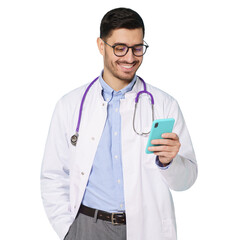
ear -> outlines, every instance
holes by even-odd
[[[101,55],[104,55],[104,44],[103,40],[99,37],[98,39],[97,37],[97,43],[99,51]]]

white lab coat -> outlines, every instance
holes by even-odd
[[[197,177],[197,165],[190,137],[181,112],[177,103],[173,98],[164,92],[152,86],[147,84],[147,90],[151,92],[155,101],[155,119],[164,118],[175,118],[175,123],[173,132],[177,133],[180,139],[181,147],[179,152],[168,169],[164,170],[158,167],[155,162],[155,154],[145,154],[147,138],[136,134],[133,130],[132,124],[136,93],[144,89],[142,83],[138,78],[136,83],[131,91],[125,94],[125,99],[121,99],[119,111],[121,115],[122,162],[123,170],[125,206],[127,222],[127,240],[173,240],[177,239],[174,209],[170,189],[178,191],[185,190],[192,186]],[[48,217],[53,227],[61,239],[64,238],[75,218],[82,200],[94,158],[107,116],[107,104],[102,97],[100,84],[98,80],[89,91],[84,104],[77,147],[71,146],[70,139],[75,132],[81,100],[87,85],[79,88],[66,95],[57,103],[52,119],[46,144],[41,173],[41,187],[43,203]],[[136,120],[136,127],[143,126],[151,116],[151,108],[146,106],[149,102],[149,96],[144,94],[141,98]]]

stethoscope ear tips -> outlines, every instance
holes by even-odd
[[[76,146],[78,138],[78,133],[75,133],[71,138],[71,144],[74,146]]]

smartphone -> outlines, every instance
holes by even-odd
[[[153,153],[153,152],[148,150],[148,147],[153,146],[158,146],[156,145],[152,145],[151,142],[152,140],[157,139],[162,139],[162,134],[165,133],[171,133],[174,125],[175,119],[171,118],[166,118],[168,119],[158,119],[153,121],[151,131],[148,140],[146,148],[146,153],[149,154]]]

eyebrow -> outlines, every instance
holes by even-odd
[[[118,45],[124,45],[129,46],[125,43],[119,42],[117,42],[113,44],[113,46]],[[133,46],[143,45],[145,43],[140,43],[132,45]]]

